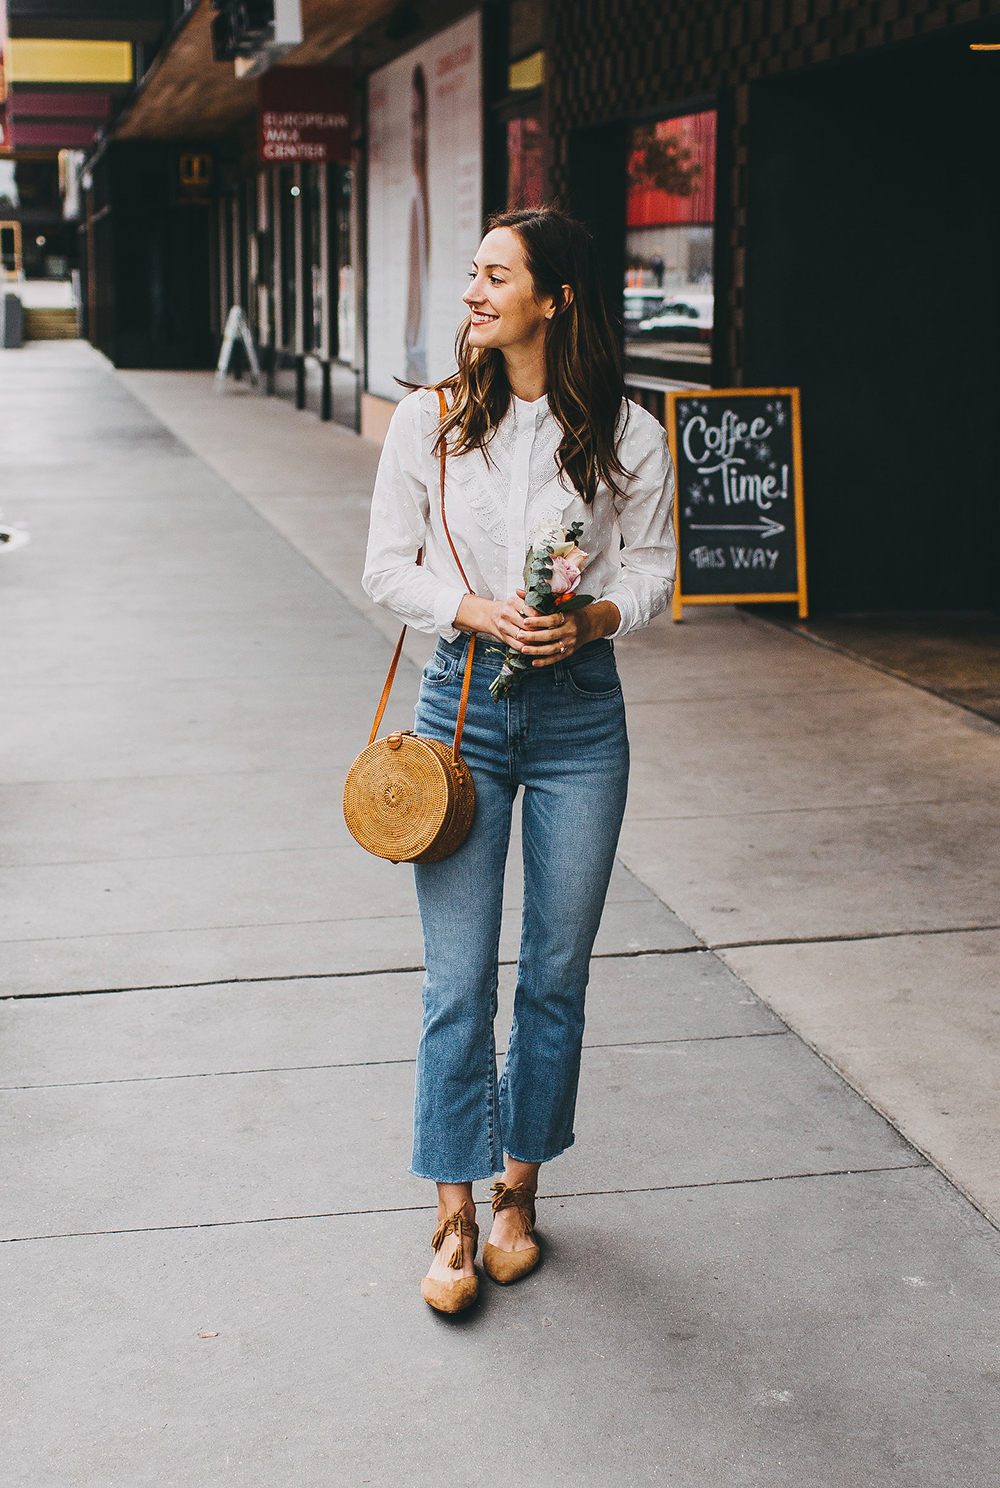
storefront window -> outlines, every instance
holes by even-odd
[[[524,117],[507,120],[508,183],[507,198],[508,210],[541,206],[544,200],[544,169],[543,136],[540,120],[536,117]]]
[[[296,260],[295,197],[300,194],[300,189],[295,183],[295,173],[293,167],[280,167],[279,182],[281,265],[282,337],[284,350],[294,351],[296,344]]]
[[[351,206],[353,174],[349,167],[338,165],[331,170],[332,235],[334,248],[332,266],[336,276],[335,291],[337,310],[337,342],[339,359],[353,364],[356,349],[355,323],[356,319],[355,300],[356,293],[351,248]]]
[[[324,348],[323,325],[324,300],[322,226],[322,207],[320,181],[321,166],[314,163],[306,163],[301,167],[302,187],[303,240],[306,261],[304,265],[306,300],[305,327],[305,350],[321,354]]]
[[[713,274],[716,114],[711,111],[643,124],[632,131],[628,164],[626,274],[624,298],[625,346],[629,371],[653,377],[709,385],[713,318]]]

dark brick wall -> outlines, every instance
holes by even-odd
[[[717,367],[724,381],[742,383],[747,199],[747,133],[752,82],[818,66],[1000,16],[1000,0],[960,0],[942,5],[929,0],[870,0],[862,5],[843,0],[744,0],[744,4],[709,0],[549,0],[547,24],[549,115],[552,140],[552,188],[555,199],[570,200],[570,135],[575,129],[718,97],[728,138],[720,139],[720,194],[723,210],[718,316],[727,338]]]

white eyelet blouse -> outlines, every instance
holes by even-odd
[[[547,525],[583,522],[582,548],[590,554],[580,591],[615,603],[621,617],[618,638],[648,624],[670,601],[675,569],[675,543],[672,516],[674,474],[664,430],[650,414],[631,402],[622,406],[628,417],[618,451],[624,467],[633,473],[621,497],[602,484],[589,506],[559,476],[555,459],[562,432],[545,396],[531,403],[515,398],[485,452],[447,456],[445,492],[448,527],[472,588],[479,597],[503,600],[523,586],[523,566],[535,531]],[[452,624],[466,591],[442,527],[440,509],[440,463],[433,450],[439,418],[437,393],[422,389],[405,396],[393,414],[382,453],[373,494],[364,586],[370,597],[410,626],[454,640],[458,633]],[[415,562],[419,548],[425,549],[421,568]]]

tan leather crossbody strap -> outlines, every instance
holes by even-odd
[[[475,642],[475,635],[471,634],[469,640],[464,677],[453,745],[453,759],[457,762],[460,749],[470,688]],[[474,593],[455,548],[447,522],[445,496],[446,456],[446,443],[442,435],[440,449],[440,500],[442,523],[453,556],[467,590],[470,594]],[[440,416],[443,423],[448,411],[446,397],[442,390],[438,389]]]
[[[453,760],[457,763],[461,745],[471,681],[475,636],[470,634],[461,696],[453,745]]]
[[[375,741],[378,731],[390,694],[401,654],[407,627],[404,625],[398,638],[374,720],[369,740],[369,745]]]
[[[447,521],[445,505],[446,445],[442,435],[440,446],[440,492],[441,514],[444,530],[453,556],[466,588],[471,595],[474,591],[468,580],[452,539]],[[438,388],[440,415],[442,424],[448,413],[448,406],[444,392]]]
[[[457,761],[460,750],[470,688],[475,641],[475,635],[471,635],[468,649],[453,746],[453,759]],[[407,628],[404,624],[397,642],[374,720],[368,744],[374,743],[389,698],[401,654]],[[447,522],[445,498],[446,446],[442,438],[440,460],[440,503],[442,522],[449,545],[459,571],[469,593],[474,594],[454,545]],[[447,413],[447,402],[443,391],[437,389],[442,422]],[[421,548],[417,558],[417,565],[421,565],[423,553]]]

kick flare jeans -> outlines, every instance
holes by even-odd
[[[572,1144],[590,956],[602,914],[625,806],[629,759],[623,700],[611,641],[591,641],[565,662],[530,671],[507,699],[494,704],[487,689],[501,661],[478,639],[461,752],[475,780],[476,802],[472,827],[460,849],[439,863],[414,865],[425,950],[422,1029],[417,1059],[412,1173],[444,1184],[482,1180],[504,1169],[504,1153],[525,1163],[548,1162]],[[515,796],[522,788],[523,917],[512,1028],[498,1081],[494,1035],[504,876]],[[469,639],[440,643],[423,673],[415,720],[416,734],[452,743]]]

